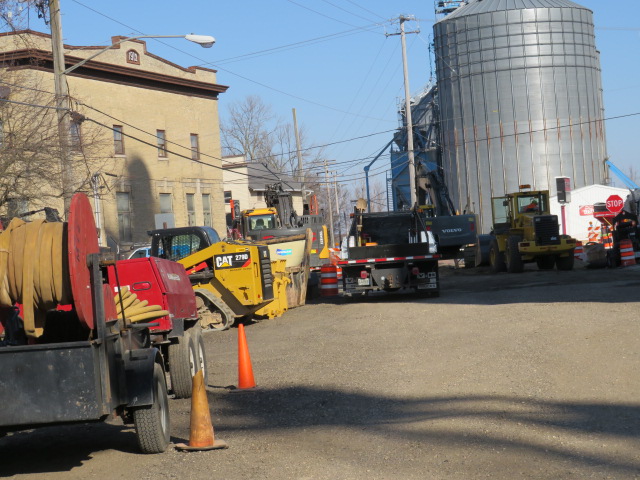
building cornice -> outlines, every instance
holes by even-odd
[[[69,73],[68,76],[84,78],[137,87],[165,91],[185,95],[216,99],[219,93],[225,92],[229,87],[223,85],[154,72],[120,65],[92,60]],[[0,52],[0,64],[11,69],[33,69],[53,73],[53,57],[51,51],[34,48],[26,48],[10,51]],[[183,68],[147,52],[145,44],[144,54],[182,71],[194,74],[199,70],[214,72],[213,70],[197,67]],[[71,67],[84,59],[74,55],[65,54],[65,67]],[[51,36],[37,32],[27,31],[25,32],[9,32],[12,34],[25,33],[47,38]],[[84,50],[103,47],[80,47],[64,46],[68,50]],[[0,36],[5,36],[9,33],[0,33]],[[131,40],[144,44],[145,42]],[[119,48],[121,44],[112,48]]]

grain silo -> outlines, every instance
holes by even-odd
[[[537,189],[548,189],[555,195],[555,176],[569,176],[574,188],[603,182],[606,151],[599,53],[596,49],[592,11],[568,0],[473,0],[434,24],[435,52],[441,123],[442,165],[453,201],[460,210],[473,211],[478,214],[484,233],[489,230],[491,223],[490,197],[518,190],[519,185],[528,184]]]

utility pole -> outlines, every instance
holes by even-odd
[[[410,196],[411,207],[413,208],[417,203],[416,192],[417,188],[416,183],[416,176],[414,150],[413,137],[413,130],[410,100],[410,93],[406,52],[406,48],[405,33],[419,33],[419,30],[409,32],[405,32],[404,22],[414,20],[414,17],[401,15],[399,16],[402,51],[405,98],[407,145],[408,166],[409,172]],[[389,36],[399,34],[386,34]]]
[[[296,178],[298,182],[300,182],[301,193],[303,204],[304,205],[305,201],[304,182],[303,165],[301,151],[301,146],[298,128],[297,121],[296,113],[296,109],[292,107],[293,121],[293,125],[295,134],[296,144],[297,157],[298,165]]]
[[[335,199],[336,210],[336,214],[338,218],[338,225],[339,241],[341,245],[342,243],[342,236],[341,223],[339,202],[337,182],[337,172],[333,172],[334,187]]]
[[[58,123],[58,130],[60,149],[60,159],[62,196],[64,203],[64,218],[68,213],[74,188],[73,179],[73,168],[71,160],[70,141],[70,127],[69,120],[71,107],[67,82],[64,74],[65,66],[64,51],[59,0],[49,0],[49,5],[54,78],[55,93]]]
[[[332,208],[331,193],[329,183],[328,172],[327,159],[324,160],[325,175],[326,195],[329,206],[328,211],[329,209],[329,223],[330,223],[329,227],[330,245],[332,249],[335,244],[334,236],[333,215]]]

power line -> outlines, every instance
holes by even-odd
[[[293,0],[287,0],[288,2],[310,11],[325,18],[344,24],[352,27],[356,27],[353,25],[343,21],[324,14],[308,7],[301,4]]]
[[[367,9],[368,8],[363,7],[352,0],[347,0],[348,2],[357,7],[383,20],[387,20],[384,18],[372,11]]]
[[[169,48],[202,62],[200,66],[211,66],[230,75],[234,76],[285,96],[326,109],[349,115],[354,115],[353,113],[323,104],[318,102],[294,95],[290,93],[244,76],[219,66],[218,64],[203,59],[191,53],[187,52],[159,39],[153,39],[157,42]],[[139,34],[145,34],[145,33],[98,11],[84,4],[78,0],[72,0],[73,2],[86,8],[93,12],[130,29]],[[362,118],[380,121],[388,121],[387,119],[383,119],[372,117],[367,117],[359,116]],[[365,32],[368,27],[353,27],[363,29]]]
[[[328,0],[322,0],[323,2],[328,4],[344,12],[366,21],[370,20],[366,18],[341,7],[340,6],[333,3]]]

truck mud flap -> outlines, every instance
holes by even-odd
[[[153,347],[127,351],[125,355],[125,364],[127,395],[128,399],[127,407],[138,407],[153,405],[153,379],[154,365],[157,359],[159,364],[162,365],[159,351]]]
[[[32,426],[44,424],[99,420],[103,414],[98,364],[99,360],[99,349],[88,341],[38,345],[32,345],[5,347],[0,348],[0,427]]]

